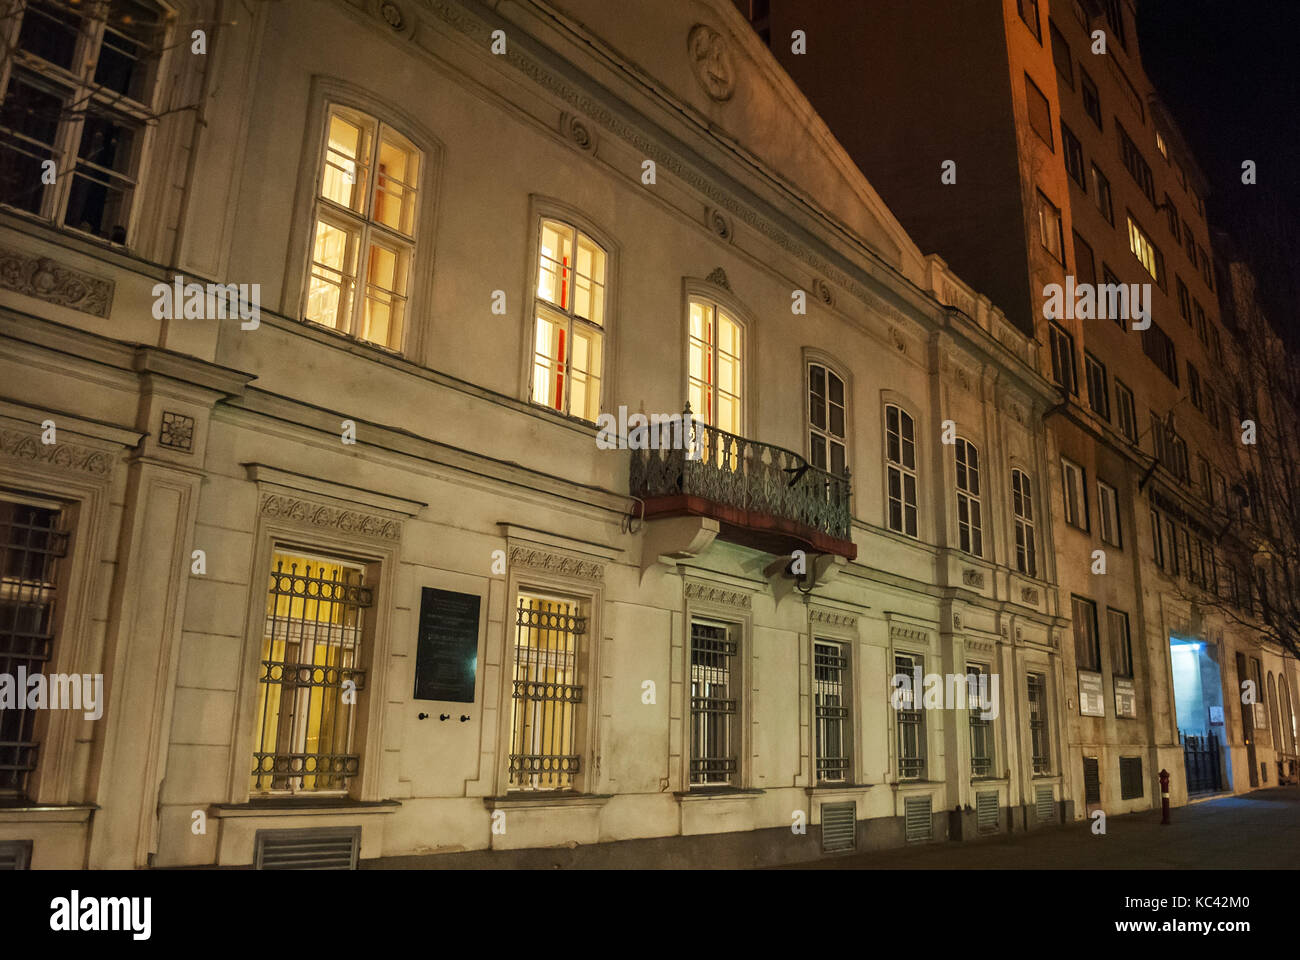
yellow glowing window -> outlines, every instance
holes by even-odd
[[[743,428],[742,326],[725,308],[706,300],[692,299],[689,306],[688,363],[688,399],[695,417],[722,430],[739,435]]]
[[[531,393],[533,402],[594,423],[600,411],[604,337],[607,255],[603,248],[572,225],[557,220],[543,219],[540,226]]]
[[[259,665],[256,738],[250,787],[253,793],[343,791],[358,771],[360,759],[354,748],[357,691],[365,687],[360,657],[366,637],[366,613],[372,602],[371,590],[365,585],[363,567],[343,561],[275,550],[272,560]]]
[[[352,336],[396,350],[402,346],[410,266],[414,251],[416,199],[422,156],[408,140],[379,121],[351,109],[334,106],[327,117],[324,153],[316,203],[312,248],[303,317]]]
[[[581,678],[581,646],[588,625],[580,604],[574,601],[520,593],[517,599],[511,708],[511,737],[508,764],[509,785],[512,790],[572,789],[581,768],[578,740],[580,713],[585,696]]]

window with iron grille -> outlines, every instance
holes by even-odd
[[[980,683],[982,678],[985,684],[986,696],[991,696],[991,686],[989,686],[989,670],[988,666],[968,663],[966,667],[968,710],[971,739],[971,776],[976,777],[994,776],[993,762],[994,758],[993,726],[991,719],[985,716],[980,701]]]
[[[691,626],[691,730],[690,785],[695,786],[733,785],[738,772],[737,689],[740,677],[734,675],[738,645],[733,635],[737,628],[722,624],[694,621]]]
[[[56,508],[0,499],[0,673],[14,678],[20,668],[28,675],[43,674],[53,654],[56,604],[58,600],[60,560],[67,555],[68,534],[60,530],[61,513]],[[40,746],[35,736],[36,711],[28,709],[6,710],[0,706],[0,798],[25,796],[29,775],[36,767]]]
[[[956,466],[958,526],[960,550],[974,556],[983,557],[979,461],[977,447],[962,438],[957,438],[954,447]]]
[[[1143,797],[1145,792],[1141,757],[1120,757],[1119,762],[1121,793],[1121,799],[1134,799]]]
[[[896,712],[898,728],[899,765],[898,772],[900,779],[922,779],[925,774],[925,728],[920,691],[916,676],[924,677],[924,665],[922,656],[903,654],[895,654],[895,674],[909,677],[910,685],[900,689],[900,707]]]
[[[1030,481],[1026,473],[1013,468],[1012,477],[1013,510],[1015,527],[1016,567],[1019,572],[1032,577],[1037,576],[1036,563],[1036,546],[1033,501]]]
[[[1046,680],[1043,674],[1029,673],[1027,679],[1027,692],[1033,771],[1035,775],[1046,775],[1051,773],[1047,704]]]
[[[1100,672],[1100,649],[1099,644],[1096,605],[1093,601],[1077,596],[1072,596],[1072,624],[1075,642],[1077,669],[1087,671]]]
[[[510,790],[572,790],[582,767],[577,742],[585,689],[581,681],[587,623],[581,604],[575,601],[522,593],[517,598],[511,712],[511,735],[507,782]]]
[[[9,34],[5,60],[11,62],[0,98],[0,203],[116,243],[127,243],[144,137],[151,119],[158,62],[164,50],[166,10],[146,0],[111,0],[105,3],[75,3],[56,0],[30,0],[8,6],[4,28]],[[58,173],[53,184],[44,184],[43,163],[52,161]]]
[[[808,367],[809,375],[809,443],[810,463],[839,477],[844,475],[847,463],[846,440],[846,397],[844,381],[826,365],[811,362]]]
[[[604,248],[574,225],[547,217],[540,223],[538,278],[535,303],[535,334],[531,389],[532,402],[586,421],[597,421],[600,410],[605,338],[607,255]]]
[[[406,312],[417,230],[416,201],[423,164],[422,154],[405,136],[375,118],[346,106],[330,105],[326,118],[321,163],[316,183],[310,260],[302,317],[344,334],[397,351],[402,348],[406,326]]]
[[[845,644],[817,639],[814,644],[816,769],[818,782],[833,783],[847,782],[850,777],[849,723],[850,719],[850,699],[848,695],[848,648]]]
[[[357,714],[355,690],[364,689],[363,648],[370,638],[369,613],[374,598],[361,566],[338,558],[301,555],[277,549],[273,554],[261,649],[257,710],[258,726],[250,788],[254,794],[344,792],[359,771],[360,756],[355,747]]]
[[[917,507],[917,485],[914,421],[912,417],[898,406],[890,404],[885,407],[888,498],[888,524],[890,529],[914,537],[918,536]]]

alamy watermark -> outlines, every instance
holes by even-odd
[[[155,319],[195,319],[214,320],[239,319],[242,330],[255,330],[260,324],[260,284],[225,284],[185,282],[183,276],[175,275],[172,284],[156,283],[151,291],[154,298],[152,314]]]
[[[0,710],[48,709],[55,710],[82,710],[86,720],[99,720],[103,712],[103,686],[104,678],[102,674],[55,674],[29,673],[25,667],[19,666],[16,674],[0,673]]]
[[[982,672],[978,674],[944,674],[924,673],[918,665],[911,673],[895,673],[891,680],[891,704],[895,710],[944,709],[966,709],[979,712],[982,720],[996,719],[1000,712],[999,675]]]
[[[1132,321],[1132,329],[1140,331],[1149,328],[1151,323],[1151,284],[1108,284],[1076,283],[1073,275],[1067,275],[1065,284],[1048,284],[1043,289],[1043,316],[1047,319],[1103,319]]]
[[[601,450],[624,449],[637,450],[660,449],[685,450],[687,459],[697,460],[703,458],[703,430],[695,428],[695,419],[692,413],[657,414],[628,413],[626,405],[619,405],[617,417],[610,413],[601,413],[597,419],[596,445]]]

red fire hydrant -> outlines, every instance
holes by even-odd
[[[1159,779],[1161,791],[1162,813],[1161,825],[1170,825],[1170,808],[1169,791],[1170,775],[1167,770],[1162,769],[1159,773]]]

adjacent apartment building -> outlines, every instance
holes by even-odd
[[[1032,317],[1028,278],[1005,304],[911,238],[732,2],[357,0],[258,2],[28,0],[2,21],[8,53],[0,78],[0,541],[0,679],[0,864],[35,867],[642,864],[745,865],[1059,823],[1081,809],[1080,751],[1178,751],[1170,706],[1142,678],[1166,664],[1153,630],[1164,608],[1129,584],[1148,520],[1128,486],[1146,461],[1136,447],[1084,443],[1088,431],[1116,431],[1049,382],[1061,353]],[[1069,595],[1132,622],[1137,718],[1080,726]],[[1113,464],[1111,589],[1080,573],[1101,523],[1095,463]],[[1079,467],[1071,524],[1051,523],[1062,475],[1046,427],[1078,421],[1066,451]],[[1007,225],[955,214],[950,229],[988,238]],[[1065,220],[1055,256],[1068,259],[1069,208],[1063,171],[1052,193]],[[45,678],[22,704],[11,696],[18,676]]]
[[[1131,0],[882,0],[852,5],[826,0],[736,0],[752,23],[913,237],[1004,308],[1007,317],[1040,345],[1040,371],[1057,386],[1057,400],[1049,411],[1049,498],[1056,542],[1060,606],[1049,611],[1070,620],[1073,640],[1065,654],[1067,742],[1061,770],[1077,816],[1130,811],[1159,804],[1158,771],[1168,769],[1175,804],[1195,793],[1247,790],[1294,766],[1296,663],[1251,626],[1255,586],[1251,563],[1239,564],[1252,501],[1239,483],[1242,423],[1259,405],[1242,402],[1229,375],[1238,345],[1218,303],[1226,280],[1216,264],[1204,207],[1209,185],[1142,66]],[[1254,708],[1238,695],[1247,679],[1263,694]]]

